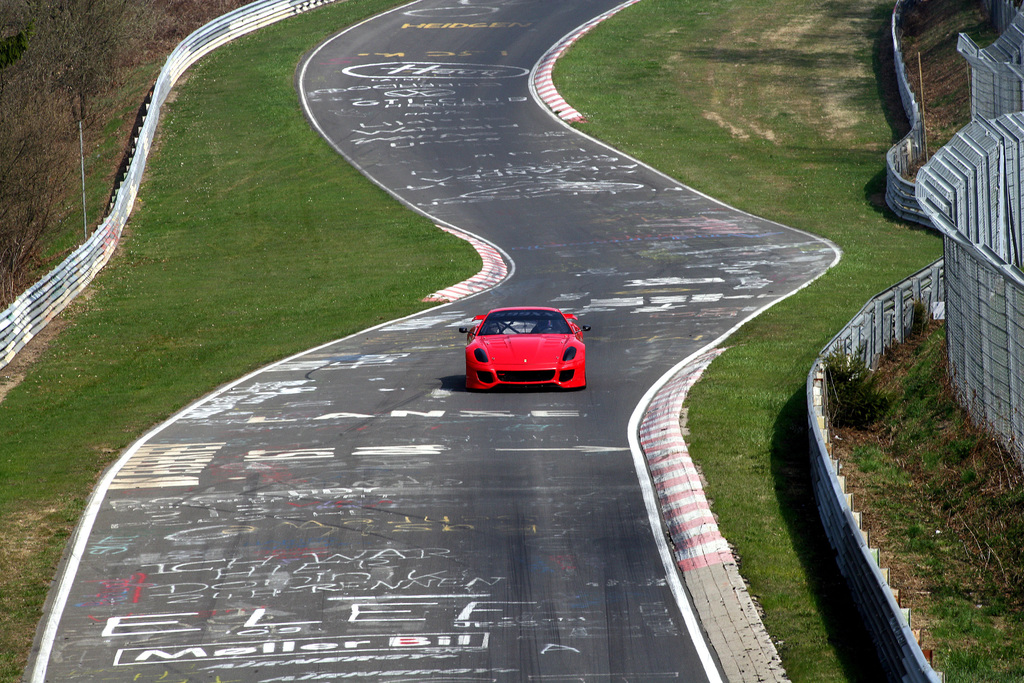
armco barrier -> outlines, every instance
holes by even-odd
[[[140,129],[133,136],[132,146],[134,150],[126,174],[117,191],[108,215],[94,233],[70,256],[16,299],[0,316],[0,368],[6,366],[23,347],[82,291],[109,260],[117,245],[138,191],[149,150],[155,134],[161,106],[180,75],[202,57],[223,44],[268,25],[337,0],[259,0],[222,16],[197,30],[184,39],[170,55],[157,79],[149,106]]]
[[[891,18],[890,32],[898,87],[906,116],[911,125],[911,131],[886,153],[886,202],[890,209],[903,219],[931,226],[918,205],[913,181],[908,179],[914,164],[923,159],[925,135],[923,119],[907,74],[907,69],[903,59],[901,39],[904,14],[916,5],[916,0],[897,0]]]
[[[925,160],[925,137],[924,120],[909,81],[907,68],[903,58],[901,35],[904,15],[913,8],[918,0],[897,0],[891,18],[891,38],[898,87],[906,116],[911,125],[911,131],[886,153],[886,202],[890,209],[903,219],[931,227],[930,217],[919,204],[916,196],[915,181],[910,179],[914,165]],[[1011,26],[1017,11],[1011,0],[981,0],[989,15],[991,24],[1000,32],[1019,33],[1015,25]],[[976,111],[978,95],[989,92],[1002,93],[1008,87],[993,82],[996,77],[983,78],[976,68],[973,73],[972,112]],[[960,36],[961,53],[971,62],[972,57],[980,63],[984,62],[995,72],[994,58],[987,55],[987,51],[981,51],[964,35]],[[1012,64],[1001,66],[1003,72],[1009,72],[1015,68]],[[1013,99],[1013,93],[1001,94],[1003,99]],[[1016,37],[1008,36],[1006,43],[1012,44]],[[1018,84],[1016,96],[1019,103],[1020,88]],[[997,47],[992,54],[999,53]]]
[[[919,131],[913,131],[886,153],[886,169],[887,173],[885,201],[888,206],[899,218],[931,227],[930,222],[920,208],[916,199],[915,182],[904,177],[908,170],[921,156],[920,149],[914,140]]]
[[[875,367],[880,356],[886,348],[905,339],[913,324],[914,303],[919,300],[930,310],[943,300],[943,269],[941,259],[870,300],[842,331],[825,347],[808,376],[806,387],[808,414],[812,483],[821,519],[839,566],[890,679],[904,683],[921,682],[941,683],[943,676],[932,669],[913,633],[910,623],[910,611],[900,606],[898,596],[888,585],[888,570],[880,567],[878,550],[871,548],[866,533],[860,527],[861,515],[854,510],[852,495],[846,492],[840,464],[832,458],[831,433],[828,417],[828,395],[826,391],[823,362],[830,353],[858,354],[870,367]]]
[[[929,306],[943,302],[944,262],[940,259],[929,266],[874,297],[861,310],[826,347],[822,352],[822,358],[834,352],[859,356],[869,368],[876,369],[878,360],[888,348],[905,340],[913,322],[913,303],[919,301]]]

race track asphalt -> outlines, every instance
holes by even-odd
[[[719,663],[693,616],[673,565],[657,541],[664,528],[648,511],[629,444],[629,421],[647,390],[674,365],[825,271],[838,255],[828,242],[722,205],[569,128],[536,102],[529,74],[549,48],[580,25],[620,3],[608,0],[423,0],[335,35],[307,54],[296,75],[297,91],[313,129],[360,170],[413,209],[496,245],[509,261],[511,276],[494,289],[331,343],[248,376],[194,405],[134,445],[104,481],[80,532],[82,549],[60,581],[66,599],[53,601],[36,680],[64,681],[279,681],[360,679],[399,681],[711,681],[722,678]],[[466,393],[460,326],[493,307],[551,305],[575,314],[594,329],[587,335],[588,388],[573,393],[531,388],[486,393]]]

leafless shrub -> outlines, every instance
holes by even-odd
[[[52,106],[54,94],[40,87],[34,88],[23,82],[6,85],[0,95],[0,223],[0,301],[10,301],[17,293],[18,277],[37,254],[40,243],[57,214],[74,169],[75,149],[70,110]]]
[[[213,18],[246,3],[241,0],[0,0],[0,305],[7,305],[19,292],[27,271],[38,255],[46,235],[75,203],[69,200],[76,195],[75,173],[78,167],[78,121],[82,121],[87,141],[99,135],[98,129],[114,112],[102,110],[107,96],[120,85],[126,71],[144,60],[157,60],[186,35]]]

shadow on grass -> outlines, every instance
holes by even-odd
[[[877,27],[874,37],[872,56],[872,66],[877,86],[878,98],[882,104],[883,113],[888,124],[892,131],[892,144],[896,143],[910,132],[910,124],[903,105],[898,84],[891,30],[891,11],[881,6],[872,15],[872,21]]]
[[[923,233],[934,236],[937,240],[942,238],[937,230],[919,223],[903,219],[896,215],[888,206],[885,200],[887,177],[887,172],[883,157],[881,169],[864,185],[864,198],[874,211],[888,220],[910,231]]]
[[[772,445],[771,464],[776,493],[789,535],[823,620],[829,641],[833,645],[848,681],[872,682],[887,680],[877,657],[867,656],[876,652],[875,648],[861,620],[848,588],[841,574],[821,523],[813,493],[810,474],[806,400],[805,392],[802,388],[788,400],[775,422]]]

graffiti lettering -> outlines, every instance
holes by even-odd
[[[213,645],[192,645],[162,648],[124,648],[117,650],[113,664],[117,666],[141,664],[153,661],[174,661],[185,662],[290,655],[297,653],[316,653],[340,650],[347,651],[430,650],[456,648],[462,651],[482,651],[488,648],[489,633],[453,633],[448,634],[396,635],[362,635],[351,639],[337,638],[315,638],[228,643]]]
[[[476,28],[525,28],[530,26],[532,22],[521,23],[521,22],[479,22],[475,23],[435,23],[413,24],[404,24],[401,29],[453,29]]]
[[[110,485],[110,489],[115,490],[141,488],[189,486],[199,485],[198,476],[209,463],[224,444],[219,442],[209,444],[143,444],[119,471]]]

